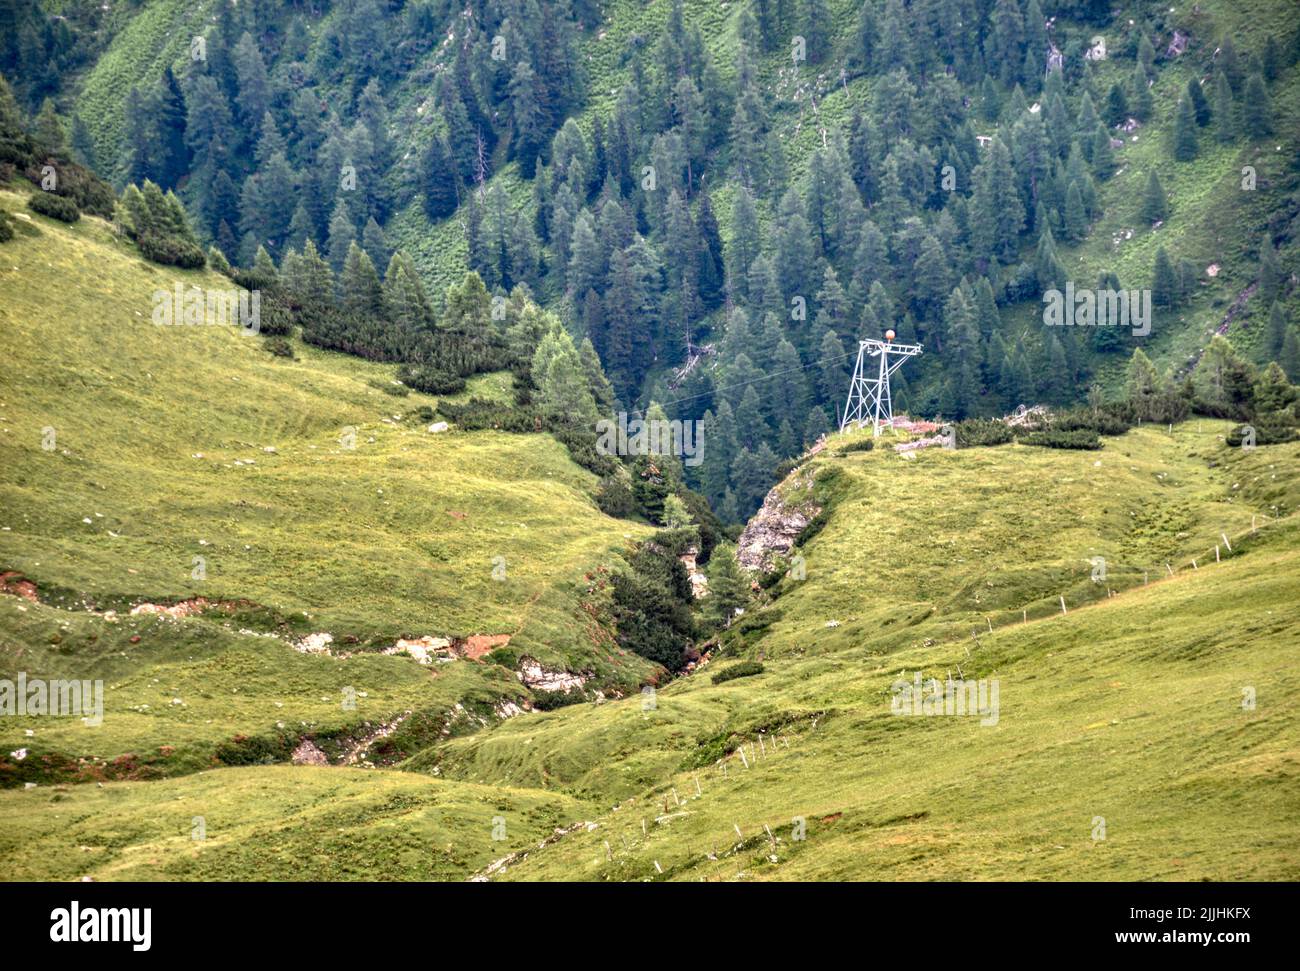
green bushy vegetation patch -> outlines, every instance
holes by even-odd
[[[721,684],[739,678],[750,677],[763,673],[764,667],[762,663],[757,661],[743,661],[728,666],[711,675],[712,684]]]

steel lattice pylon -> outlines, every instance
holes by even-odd
[[[889,340],[861,339],[854,372],[840,427],[841,432],[852,426],[860,427],[869,421],[873,423],[873,435],[879,436],[882,425],[892,426],[893,416],[889,378],[909,358],[923,353],[921,345],[896,344]],[[879,358],[878,367],[873,367],[867,358]]]

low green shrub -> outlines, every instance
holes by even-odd
[[[861,452],[872,451],[875,445],[874,438],[865,438],[853,441],[842,447],[837,449],[835,453],[841,455],[856,452]]]
[[[1079,429],[1068,431],[1049,429],[1042,431],[1032,432],[1021,437],[1020,442],[1026,445],[1060,449],[1093,450],[1102,448],[1102,444],[1096,432],[1088,429]]]
[[[1060,431],[1075,431],[1079,430],[1092,431],[1100,435],[1111,436],[1122,435],[1130,429],[1133,423],[1127,418],[1122,409],[1111,409],[1107,408],[1094,412],[1089,409],[1074,409],[1056,414],[1049,425],[1052,429]]]
[[[636,513],[636,503],[630,487],[625,479],[617,475],[607,475],[601,479],[595,497],[598,508],[607,515],[616,518],[630,518]]]
[[[549,711],[585,702],[587,698],[580,688],[572,688],[565,691],[556,691],[534,690],[533,695],[533,707],[540,711]]]
[[[729,666],[719,671],[712,676],[712,683],[716,685],[735,679],[757,675],[763,673],[765,667],[760,661],[746,660]]]
[[[1010,443],[1015,437],[1011,427],[1004,422],[996,419],[983,419],[973,418],[958,422],[955,428],[956,448],[989,447]]]
[[[51,192],[42,191],[33,194],[28,201],[29,208],[38,213],[70,224],[79,221],[81,214],[75,202],[70,199]]]
[[[466,386],[466,380],[458,375],[435,367],[411,365],[403,365],[398,372],[398,379],[410,388],[428,394],[439,395],[454,394],[464,390]]]

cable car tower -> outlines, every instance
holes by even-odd
[[[892,329],[886,331],[884,341],[873,339],[861,340],[854,372],[840,427],[841,433],[851,427],[861,427],[869,421],[873,423],[873,436],[880,436],[882,426],[893,427],[892,400],[889,378],[908,359],[922,353],[921,345],[892,343],[896,334]],[[879,358],[878,367],[866,359]]]

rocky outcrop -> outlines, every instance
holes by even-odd
[[[432,664],[436,658],[445,656],[450,649],[452,643],[449,638],[426,635],[418,638],[405,639],[400,637],[392,647],[385,649],[383,653],[391,655],[398,654],[407,654],[422,664]]]
[[[752,571],[772,569],[774,555],[788,556],[793,549],[795,541],[801,532],[822,509],[809,499],[789,504],[783,496],[794,494],[811,495],[812,470],[805,467],[769,492],[761,508],[749,522],[740,536],[737,546],[737,559],[742,568]]]
[[[708,595],[708,580],[706,574],[699,569],[697,561],[698,551],[695,547],[691,547],[678,557],[687,573],[694,599],[702,599]]]
[[[293,765],[329,765],[328,759],[324,752],[309,739],[303,739],[293,752],[291,757]]]
[[[575,688],[581,688],[589,677],[560,670],[547,670],[537,660],[530,657],[520,658],[520,666],[517,675],[522,683],[531,689],[553,692],[563,692]]]

